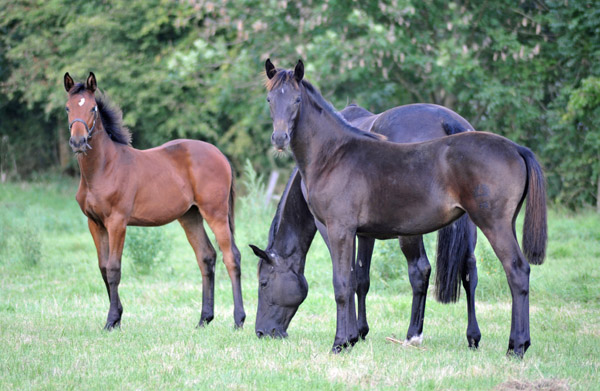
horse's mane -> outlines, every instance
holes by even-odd
[[[101,93],[95,97],[99,113],[103,128],[114,142],[126,145],[131,145],[131,134],[128,128],[123,126],[122,121],[122,113],[119,108],[111,105],[106,97]],[[73,95],[85,91],[87,87],[82,83],[76,83],[69,92],[69,95]]]
[[[299,175],[297,167],[296,169],[295,167],[286,185],[284,192],[281,196],[281,201],[278,203],[275,216],[274,217],[269,231],[268,238],[268,243],[267,250],[269,250],[273,245],[275,241],[275,236],[279,230],[279,229],[283,215],[283,211],[288,200],[289,192],[291,187],[291,183],[295,180],[296,175]]]
[[[379,140],[386,140],[385,136],[378,134],[363,131],[354,127],[335,109],[331,103],[326,100],[318,90],[311,83],[304,79],[302,79],[300,83],[311,99],[311,102],[316,109],[320,111],[325,111],[329,113],[339,120],[339,123],[348,131],[357,136],[362,137]],[[293,83],[295,87],[299,86],[294,76],[293,70],[285,70],[281,69],[270,79],[266,79],[265,86],[269,92],[270,91],[277,88],[283,84],[289,82]]]

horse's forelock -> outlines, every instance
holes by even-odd
[[[294,77],[294,73],[292,70],[288,70],[280,69],[272,78],[265,81],[265,87],[269,92],[285,83],[290,82],[294,83],[294,87],[298,87],[298,83]]]
[[[69,96],[80,93],[86,90],[86,88],[84,84],[82,83],[78,83],[74,85],[69,92]]]

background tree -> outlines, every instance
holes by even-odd
[[[205,1],[125,0],[77,2],[67,0],[0,2],[0,131],[13,157],[3,156],[3,167],[16,167],[20,177],[55,166],[68,171],[74,168],[67,146],[62,75],[67,71],[83,79],[91,69],[96,73],[100,85],[123,110],[125,122],[133,130],[135,147],[144,148],[178,137],[198,138],[216,144],[234,163],[238,173],[247,158],[261,171],[290,166],[291,159],[274,159],[269,146],[270,123],[263,84],[263,62],[270,56],[279,67],[291,67],[300,57],[306,62],[306,75],[338,109],[353,101],[373,111],[415,102],[430,102],[444,105],[462,114],[478,129],[501,134],[533,149],[545,165],[551,199],[573,208],[597,203],[600,186],[598,111],[600,4],[591,1],[511,0],[490,1],[384,0],[364,2],[348,0],[313,0],[301,3],[282,0]]]

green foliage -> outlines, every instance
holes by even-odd
[[[26,267],[32,267],[37,265],[41,262],[43,251],[42,238],[40,233],[39,224],[34,214],[26,210],[22,211],[12,211],[0,214],[0,260],[5,260],[14,263],[20,264]],[[0,202],[0,208],[6,208]]]
[[[23,176],[59,163],[63,169],[75,168],[67,148],[62,75],[68,71],[82,81],[90,70],[95,72],[100,86],[123,111],[125,123],[133,130],[135,147],[146,148],[172,139],[184,137],[200,139],[216,144],[230,159],[239,173],[248,158],[260,172],[291,166],[291,159],[275,160],[269,152],[270,125],[263,84],[264,61],[270,56],[278,67],[292,67],[299,57],[306,61],[306,75],[338,109],[353,101],[375,112],[416,101],[442,104],[460,113],[478,129],[499,133],[530,147],[546,165],[550,198],[574,208],[598,202],[596,193],[598,178],[598,115],[593,93],[600,73],[600,4],[586,0],[501,1],[487,2],[392,0],[361,2],[346,0],[318,0],[309,2],[265,1],[212,2],[155,0],[74,2],[63,0],[41,2],[0,0],[0,133],[8,135],[18,173]]]
[[[139,274],[149,274],[156,266],[164,261],[169,256],[171,248],[171,240],[164,228],[160,227],[129,227],[127,231],[125,244],[124,255],[132,260],[134,268]]]

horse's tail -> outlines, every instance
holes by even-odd
[[[436,299],[443,303],[455,302],[459,299],[460,289],[459,291],[461,277],[467,261],[470,248],[470,243],[472,224],[470,224],[468,216],[465,214],[453,223],[439,230],[438,231],[438,239],[436,261]],[[447,135],[451,135],[464,132],[471,130],[452,118],[442,121],[442,127]]]
[[[527,184],[526,195],[527,199],[523,229],[523,252],[530,264],[538,265],[543,263],[545,256],[547,240],[547,220],[545,183],[542,169],[535,157],[532,151],[525,147],[519,146],[518,151],[525,161],[527,169]]]
[[[228,205],[229,209],[228,214],[228,219],[230,230],[233,237],[235,230],[235,188],[234,181],[235,177],[232,165],[229,162],[231,171],[231,183],[230,187]]]
[[[472,225],[467,214],[464,214],[461,218],[438,231],[438,237],[436,261],[436,299],[443,303],[457,302],[460,294],[460,280],[468,259],[468,255],[471,250],[470,242]]]

